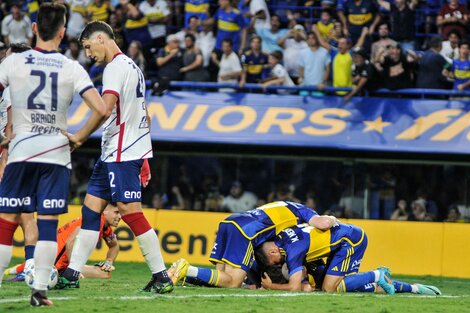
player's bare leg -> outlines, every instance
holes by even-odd
[[[57,285],[58,289],[67,288],[79,288],[78,280],[89,257],[95,248],[98,240],[101,221],[101,214],[109,202],[93,195],[87,194],[82,209],[82,226],[75,240],[69,266],[62,274]]]
[[[123,220],[131,229],[136,237],[143,256],[152,274],[152,278],[150,281],[142,290],[147,292],[154,291],[158,293],[167,293],[173,291],[173,282],[169,279],[161,253],[159,240],[155,232],[143,214],[141,204],[140,202],[129,202],[131,203],[116,202]]]
[[[83,278],[88,279],[109,279],[111,274],[109,273],[111,272],[106,272],[102,270],[99,267],[95,266],[85,265],[81,274],[83,275]]]
[[[322,287],[322,291],[329,292],[336,292],[340,283],[343,279],[345,277],[341,276],[325,275],[325,276]]]
[[[7,268],[10,262],[12,254],[13,235],[18,225],[19,219],[19,214],[13,213],[0,213],[0,287],[2,281],[5,269]]]

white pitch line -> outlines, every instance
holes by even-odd
[[[209,298],[221,298],[225,297],[238,298],[261,298],[284,297],[328,296],[357,297],[364,297],[365,293],[352,293],[346,294],[313,292],[315,293],[283,293],[261,294],[213,294],[191,295],[167,295],[145,296],[121,296],[113,297],[109,296],[97,297],[50,297],[51,300],[62,301],[78,300],[82,299],[87,300],[120,300],[124,301],[133,300],[144,300],[167,299],[186,299]],[[423,295],[401,294],[403,295],[394,295],[393,297],[422,299],[437,298],[467,298],[467,295],[443,295],[439,296]],[[30,298],[22,297],[23,298],[4,299],[0,299],[0,304],[4,304],[28,301]],[[381,294],[371,296],[378,297],[389,297],[391,296]]]

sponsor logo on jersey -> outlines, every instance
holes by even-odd
[[[127,199],[132,199],[141,198],[141,192],[139,191],[125,191],[124,193],[124,197]]]
[[[35,61],[35,57],[32,56],[32,54],[30,54],[25,58],[26,60],[25,64],[35,64],[34,59]]]
[[[65,207],[66,203],[64,199],[45,199],[43,202],[43,207],[48,209],[57,208],[61,208]]]
[[[31,198],[29,197],[20,198],[16,198],[0,197],[0,206],[9,207],[19,207],[31,205]]]

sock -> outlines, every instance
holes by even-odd
[[[187,276],[185,280],[185,283],[188,283],[196,286],[213,287],[215,286],[210,285],[207,283],[198,279],[199,278],[191,277]]]
[[[89,257],[95,248],[99,238],[99,232],[101,221],[101,214],[95,212],[83,204],[82,211],[82,226],[75,240],[69,266],[62,274],[62,276],[71,281],[77,281]]]
[[[338,287],[338,292],[349,292],[357,290],[359,288],[363,287],[368,284],[372,283],[376,281],[376,276],[373,270],[369,272],[359,273],[347,276],[342,280]]]
[[[35,272],[35,276],[33,285],[33,289],[46,291],[48,284],[52,268],[53,268],[57,250],[56,234],[57,230],[58,220],[46,220],[38,219],[37,223],[38,227],[39,235],[34,254]]]
[[[397,293],[407,293],[412,292],[412,285],[409,284],[405,282],[401,282],[399,281],[393,280],[393,284]]]
[[[220,273],[220,271],[206,268],[189,266],[187,274],[186,274],[188,278],[195,278],[211,286],[213,286],[217,287],[219,283]]]
[[[376,292],[377,286],[377,284],[375,283],[370,283],[363,286],[361,286],[354,291],[359,292],[372,292],[370,293]]]
[[[163,260],[160,249],[160,244],[157,235],[150,225],[142,212],[136,212],[128,214],[122,216],[122,218],[131,229],[135,235],[142,253],[149,268],[152,274],[161,274],[162,279],[168,278],[166,271],[166,267]]]
[[[35,246],[33,245],[27,245],[24,247],[25,255],[25,261],[27,261],[34,258],[34,254]]]
[[[2,281],[5,269],[7,268],[10,262],[12,254],[13,235],[18,225],[18,223],[13,222],[0,218],[0,287]]]

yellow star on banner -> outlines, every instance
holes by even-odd
[[[375,131],[379,133],[381,133],[383,132],[383,128],[388,126],[392,124],[389,122],[384,122],[382,119],[382,117],[378,117],[376,120],[372,121],[366,121],[362,122],[366,125],[366,128],[362,131],[364,132]]]

